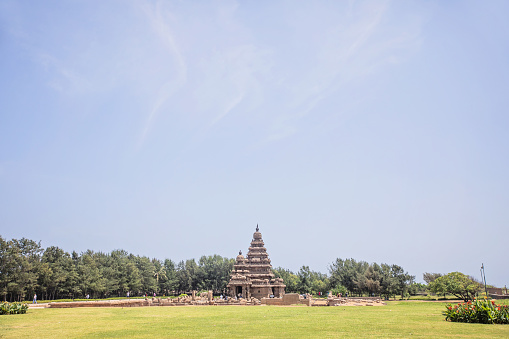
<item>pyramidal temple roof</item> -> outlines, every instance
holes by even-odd
[[[232,296],[236,295],[237,288],[243,287],[241,295],[247,294],[248,296],[252,295],[256,297],[265,296],[276,294],[280,295],[284,293],[284,287],[283,280],[279,278],[274,278],[272,271],[272,266],[260,232],[258,224],[246,256],[245,258],[240,250],[237,257],[228,287]]]

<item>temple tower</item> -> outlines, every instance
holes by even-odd
[[[228,293],[231,297],[240,296],[248,299],[252,297],[259,299],[272,296],[277,297],[282,297],[285,292],[285,286],[283,280],[279,278],[275,278],[271,270],[272,266],[265,247],[258,225],[257,224],[256,231],[253,236],[246,259],[240,251],[233,269],[228,287]]]

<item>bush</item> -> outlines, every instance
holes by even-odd
[[[484,299],[474,299],[474,301],[469,301],[465,303],[459,303],[453,306],[449,303],[446,307],[446,311],[442,313],[446,316],[446,321],[448,320],[452,322],[480,323],[487,324],[509,324],[509,306],[505,305],[496,305],[494,300],[489,300],[485,297]]]
[[[28,308],[28,304],[13,302],[15,303],[13,303],[4,302],[0,304],[0,315],[9,314],[25,314]]]
[[[341,296],[345,296],[348,291],[348,289],[340,284],[339,283],[336,287],[331,290],[332,294],[334,295],[338,295],[340,293],[343,295]]]

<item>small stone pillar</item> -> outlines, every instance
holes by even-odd
[[[208,293],[208,300],[210,303],[213,299],[213,294],[212,290],[209,290]]]
[[[196,291],[194,290],[192,290],[192,301],[195,301],[196,299]]]

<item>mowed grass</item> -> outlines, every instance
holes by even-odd
[[[446,304],[429,302],[391,302],[385,307],[310,307],[302,306],[288,307],[266,306],[203,306],[169,307],[113,308],[35,309],[30,309],[26,315],[16,315],[0,316],[0,337],[5,338],[25,337],[34,338],[57,337],[73,338],[90,337],[110,338],[119,337],[211,337],[352,337],[374,337],[407,338],[411,337],[498,338],[509,337],[509,325],[489,325],[454,323],[446,322],[441,314]]]

